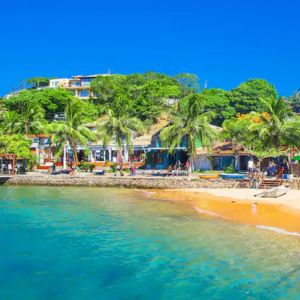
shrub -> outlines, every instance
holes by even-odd
[[[231,166],[225,167],[227,168],[223,171],[226,173],[234,173],[234,170],[233,166],[229,165]]]
[[[87,162],[84,162],[80,164],[79,163],[78,168],[86,172],[92,172],[95,167],[96,166],[91,163]]]

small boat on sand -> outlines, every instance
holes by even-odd
[[[216,179],[220,177],[220,174],[200,174],[199,177],[200,179],[204,179],[208,180],[212,179]]]
[[[229,179],[234,180],[241,180],[245,178],[246,176],[246,174],[232,173],[223,173],[220,175],[222,179],[229,180],[227,179],[231,180]]]
[[[277,198],[282,196],[286,194],[289,190],[287,187],[283,186],[279,186],[269,190],[267,190],[259,194],[253,195],[256,197],[273,198]]]

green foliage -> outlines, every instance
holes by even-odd
[[[160,134],[163,145],[169,147],[171,153],[180,146],[183,140],[187,139],[187,146],[189,155],[193,158],[195,158],[198,140],[202,146],[210,146],[216,134],[213,128],[209,124],[214,116],[214,112],[204,112],[204,104],[203,97],[198,94],[192,94],[181,100],[178,110],[172,117],[171,124],[163,129]]]
[[[92,88],[97,97],[93,102],[99,104],[113,103],[117,97],[128,100],[128,110],[130,115],[148,123],[152,123],[161,113],[163,109],[168,109],[168,99],[179,99],[182,95],[182,89],[180,84],[175,79],[163,74],[151,72],[143,74],[133,74],[125,76],[118,75],[104,76],[98,76],[92,84]]]
[[[232,141],[237,148],[239,144],[248,144],[248,140],[252,138],[250,134],[249,136],[249,131],[250,127],[253,123],[252,118],[256,117],[256,113],[253,113],[241,118],[233,118],[229,120],[225,120],[223,124],[223,129],[221,133],[220,134],[220,138]]]
[[[203,98],[205,102],[205,110],[207,111],[211,111],[215,112],[215,117],[213,120],[213,124],[219,126],[221,126],[224,121],[225,120],[230,119],[236,115],[236,110],[232,107],[230,99],[229,92],[227,92],[221,89],[205,89],[202,93]]]
[[[52,144],[56,146],[57,155],[61,155],[64,145],[70,144],[72,148],[74,157],[76,162],[78,161],[76,148],[78,144],[85,146],[87,145],[88,141],[94,141],[96,137],[89,129],[83,125],[83,120],[82,116],[84,113],[84,107],[79,99],[74,99],[66,105],[65,114],[67,119],[63,122],[54,122],[48,125],[47,130],[48,132],[53,134],[51,140]]]
[[[199,79],[197,75],[188,73],[182,73],[175,76],[175,79],[181,84],[184,96],[185,95],[187,95],[192,92],[199,92],[200,90]]]
[[[265,100],[261,99],[263,106],[264,114],[263,112],[260,116],[259,122],[252,124],[250,128],[251,132],[262,145],[264,149],[273,148],[278,149],[284,146],[291,146],[291,142],[293,144],[297,143],[297,141],[292,141],[289,137],[291,129],[290,126],[290,119],[293,115],[290,107],[287,103],[284,98],[275,99],[275,98]]]
[[[27,84],[32,87],[35,88],[41,87],[45,87],[49,85],[49,78],[43,77],[32,77],[27,80]]]
[[[263,106],[261,102],[261,99],[277,98],[277,93],[273,85],[272,85],[265,80],[261,79],[252,79],[243,83],[236,88],[231,91],[230,95],[231,104],[235,109],[237,113],[246,114],[254,111],[259,112],[263,112]]]
[[[287,99],[291,106],[294,112],[299,113],[300,113],[300,90],[298,90],[295,94],[291,96]]]
[[[287,151],[287,147],[300,147],[300,119],[294,116],[290,107],[284,98],[275,99],[274,97],[269,99],[260,99],[264,113],[252,113],[247,115],[243,115],[235,119],[225,121],[223,127],[222,138],[226,138],[232,141],[236,144],[243,144],[249,152],[260,158],[261,157],[270,156],[285,152]]]
[[[74,97],[71,92],[63,89],[52,89],[48,88],[50,89],[34,90],[29,91],[27,92],[32,93],[33,97],[40,105],[44,110],[45,112],[46,117],[49,121],[54,119],[53,118],[55,113],[59,113],[64,112],[66,105],[75,98]]]
[[[79,163],[78,168],[86,172],[90,171],[89,172],[91,173],[94,169],[95,167],[96,166],[91,163],[87,162],[84,162],[80,164]]]
[[[30,148],[30,141],[27,139],[22,135],[17,135],[13,134],[15,135],[0,135],[0,153],[3,154],[14,154],[16,155],[18,159],[26,159],[28,164],[33,164],[35,161],[35,156],[31,153]]]
[[[228,165],[224,171],[224,173],[231,174],[235,172],[233,165],[229,165],[229,167]]]
[[[112,173],[116,173],[117,171],[117,164],[115,163],[116,164],[112,164],[111,167]]]
[[[129,100],[120,98],[115,98],[112,103],[107,103],[104,107],[104,116],[98,120],[98,131],[99,137],[102,141],[104,146],[108,145],[113,140],[117,146],[120,151],[124,148],[124,142],[129,149],[130,153],[133,149],[132,138],[132,133],[133,131],[138,133],[143,131],[143,127],[142,122],[138,119],[130,116],[129,109]]]
[[[29,90],[21,92],[17,95],[4,100],[3,101],[3,105],[7,111],[2,114],[2,127],[4,130],[4,132],[11,133],[22,133],[27,135],[30,133],[40,133],[42,129],[45,122],[44,116],[45,112],[39,103],[38,98],[34,97],[34,92]]]

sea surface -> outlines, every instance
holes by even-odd
[[[0,299],[114,299],[269,299],[300,299],[300,238],[295,236],[225,221],[201,214],[191,207],[166,201],[149,199],[146,192],[132,190],[67,187],[9,187],[1,186],[0,191]]]

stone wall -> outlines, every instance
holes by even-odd
[[[286,181],[287,185],[292,189],[296,190],[300,190],[300,178],[296,178]]]
[[[29,185],[52,186],[86,186],[109,187],[132,188],[138,188],[153,189],[160,188],[165,189],[188,188],[231,188],[239,186],[237,181],[225,181],[221,179],[212,181],[198,179],[194,180],[186,177],[174,177],[164,178],[154,177],[156,178],[148,177],[117,177],[95,176],[88,176],[82,177],[63,175],[49,176],[38,176],[18,175],[9,179],[4,185]]]
[[[130,188],[159,189],[194,188],[235,188],[239,187],[239,181],[231,180],[224,180],[220,179],[212,180],[196,179],[185,177],[133,177],[119,177],[97,176],[80,176],[58,175],[55,176],[51,175],[36,176],[26,175],[17,175],[12,177],[2,184],[9,185],[26,185],[49,186],[86,186],[109,187]],[[291,180],[286,180],[284,184],[294,189],[300,190],[300,178],[295,178]]]

